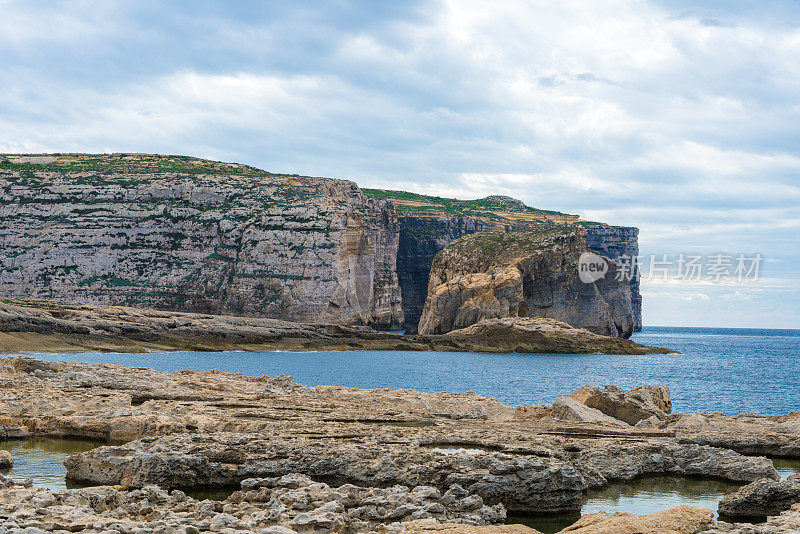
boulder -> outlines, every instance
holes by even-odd
[[[629,425],[624,422],[609,416],[594,408],[589,407],[573,398],[563,396],[557,398],[553,404],[551,413],[555,417],[564,421],[608,424],[618,426],[628,427]]]
[[[602,512],[586,515],[572,525],[559,532],[563,533],[592,534],[638,534],[649,533],[672,534],[693,534],[698,531],[714,524],[714,515],[710,510],[681,505],[676,507],[649,515],[636,515],[628,513],[610,513]]]
[[[800,502],[800,475],[793,475],[784,480],[779,481],[764,479],[753,482],[741,488],[737,491],[727,495],[720,500],[718,510],[720,515],[730,517],[760,518],[778,514],[791,508],[793,504]]]
[[[0,469],[8,469],[13,467],[13,461],[12,454],[8,451],[4,450],[0,450]]]
[[[630,425],[635,425],[640,421],[655,416],[660,419],[666,419],[667,414],[671,412],[672,408],[669,388],[664,386],[642,385],[627,392],[616,386],[608,385],[603,388],[586,385],[570,394],[571,398],[589,407],[597,410],[615,419],[621,420]]]

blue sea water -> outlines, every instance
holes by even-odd
[[[539,355],[393,351],[305,352],[170,352],[143,354],[97,353],[36,355],[43,359],[146,366],[160,371],[217,369],[251,375],[293,374],[295,380],[305,385],[340,385],[367,388],[409,388],[430,392],[442,391],[461,392],[469,390],[495,398],[508,405],[551,403],[555,397],[567,394],[585,384],[614,384],[628,389],[645,383],[670,386],[675,412],[780,414],[800,409],[800,350],[800,330],[647,327],[632,338],[639,343],[671,348],[682,353],[663,355]]]

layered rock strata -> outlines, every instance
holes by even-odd
[[[514,317],[547,317],[580,326],[597,334],[628,338],[633,331],[635,324],[630,291],[630,279],[608,258],[603,259],[608,268],[605,276],[588,283],[580,279],[579,270],[581,255],[588,252],[584,228],[572,226],[547,230],[519,229],[507,232],[474,234],[452,242],[436,256],[431,272],[427,299],[418,330],[424,334],[440,334],[472,325],[483,319]]]
[[[601,224],[587,224],[583,226],[587,232],[587,245],[590,249],[614,260],[624,268],[628,272],[631,292],[631,301],[634,323],[633,331],[642,331],[642,297],[640,291],[640,271],[638,263],[639,250],[638,241],[638,228],[633,227],[613,226]]]
[[[0,208],[0,296],[20,296],[198,312],[273,317],[295,321],[367,324],[382,328],[398,328],[403,322],[400,290],[395,269],[398,238],[396,214],[389,202],[367,198],[355,184],[347,181],[272,174],[242,165],[217,163],[192,158],[123,154],[92,156],[53,155],[35,159],[12,156],[0,157],[0,192],[5,200]]]
[[[472,217],[400,214],[399,219],[399,245],[397,255],[397,274],[402,296],[402,305],[406,328],[412,330],[417,328],[425,304],[432,263],[436,254],[451,242],[461,237],[475,233],[491,231],[506,231],[512,229],[513,225]]]
[[[195,312],[277,318],[285,320],[369,325],[381,329],[416,328],[426,300],[431,265],[435,254],[454,240],[469,234],[523,227],[538,229],[580,224],[578,216],[535,209],[509,197],[493,196],[469,202],[373,189],[371,197],[349,181],[274,174],[243,165],[214,162],[190,157],[137,154],[57,155],[0,155],[0,190],[5,201],[0,210],[5,225],[0,232],[0,296],[29,297]],[[587,223],[588,246],[611,257],[637,253],[636,229]],[[630,279],[634,330],[641,326],[641,298],[638,291],[638,275]],[[573,322],[578,327],[593,325]]]
[[[667,353],[671,350],[643,346],[630,341],[600,336],[548,319],[531,319],[521,322],[508,321],[492,328],[496,335],[489,336],[476,332],[453,332],[447,336],[399,335],[381,332],[362,326],[298,323],[269,319],[170,312],[133,308],[15,299],[0,299],[0,352],[83,352],[88,351],[144,352],[159,350],[432,350],[491,352],[587,353],[598,352],[624,354]]]
[[[306,387],[286,377],[251,377],[218,371],[161,373],[145,368],[40,361],[26,356],[0,359],[0,430],[4,436],[86,437],[111,443],[67,460],[69,475],[96,483],[129,485],[132,489],[108,486],[58,492],[0,480],[0,527],[12,532],[69,531],[107,532],[164,531],[195,528],[214,531],[293,532],[535,532],[522,526],[499,527],[506,509],[530,513],[578,509],[583,489],[660,473],[720,478],[740,483],[755,482],[739,491],[740,496],[767,494],[747,489],[777,486],[778,475],[768,458],[743,456],[729,447],[749,437],[772,435],[773,451],[764,440],[760,446],[768,453],[785,449],[785,441],[800,441],[800,413],[777,416],[709,416],[673,414],[668,389],[645,385],[626,391],[613,387],[582,387],[567,398],[614,421],[563,420],[556,405],[508,407],[478,394],[424,393],[411,390],[370,390],[328,386]],[[587,516],[563,532],[608,532],[791,532],[800,517],[797,506],[757,526],[708,521],[710,513],[682,507],[646,516],[602,514]],[[223,501],[198,501],[173,488],[236,485],[241,489]],[[713,424],[697,425],[686,435],[686,418],[720,419]],[[719,431],[726,420],[739,436],[735,442]],[[691,442],[705,433],[720,446],[712,447]]]

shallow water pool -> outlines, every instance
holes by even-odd
[[[613,512],[619,511],[637,514],[650,514],[682,504],[709,509],[716,512],[717,504],[722,496],[737,489],[739,485],[723,481],[674,476],[656,476],[636,479],[625,483],[613,484],[601,489],[589,491],[584,497],[581,513],[562,514],[546,516],[530,516],[510,515],[507,522],[524,524],[540,530],[546,534],[556,532],[578,520],[581,515],[602,511]],[[11,451],[15,465],[9,470],[1,470],[0,474],[18,481],[30,478],[34,484],[56,490],[68,489],[81,486],[65,480],[66,472],[63,462],[68,457],[105,444],[101,442],[73,439],[41,438],[0,441],[0,449]],[[224,500],[236,488],[195,488],[185,492],[198,499]],[[800,472],[800,459],[774,459],[775,466],[782,478]],[[467,453],[480,454],[487,451],[458,446],[437,446],[432,449],[443,454]]]
[[[0,474],[17,481],[32,479],[34,484],[40,486],[55,490],[61,490],[73,487],[65,481],[66,469],[63,463],[69,456],[90,450],[105,443],[86,440],[73,439],[43,438],[38,437],[22,440],[16,440],[0,441],[0,449],[11,451],[14,463],[11,469],[0,470]]]

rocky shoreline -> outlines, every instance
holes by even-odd
[[[723,499],[740,510],[761,510],[758,503],[776,494],[785,497],[779,506],[762,510],[772,518],[751,530],[742,523],[714,521],[712,512],[684,506],[647,516],[624,514],[591,514],[563,532],[789,532],[800,520],[794,477],[781,482],[772,462],[763,455],[800,458],[800,412],[774,416],[673,413],[668,388],[646,385],[627,391],[614,387],[584,387],[547,405],[509,407],[481,395],[322,386],[306,387],[286,377],[250,377],[237,373],[179,371],[165,374],[144,368],[41,361],[30,357],[0,358],[0,430],[7,437],[43,436],[88,438],[109,444],[71,457],[66,462],[68,478],[97,486],[58,492],[4,479],[0,491],[0,532],[273,532],[536,532],[522,525],[502,525],[508,512],[537,514],[579,510],[583,491],[644,476],[665,474],[715,478],[748,485]],[[223,502],[188,498],[184,490],[205,486],[239,488]]]
[[[452,331],[444,335],[403,335],[378,331],[364,326],[300,323],[272,319],[174,312],[115,306],[64,303],[44,300],[2,298],[0,302],[0,353],[39,352],[146,352],[170,350],[220,351],[225,350],[267,351],[272,350],[426,350],[468,352],[659,354],[675,352],[669,349],[640,345],[629,340],[598,335],[552,319],[528,318],[488,319],[464,329]]]

